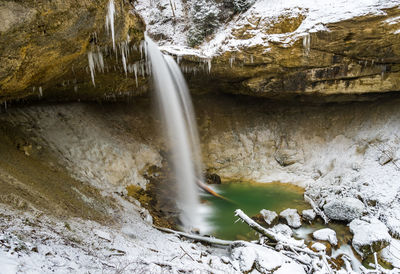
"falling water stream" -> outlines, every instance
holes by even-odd
[[[172,153],[172,159],[178,192],[177,205],[180,211],[180,219],[185,229],[196,228],[202,227],[202,218],[199,211],[200,205],[197,185],[196,180],[201,178],[201,165],[198,133],[195,124],[194,113],[189,93],[183,76],[178,66],[175,62],[172,57],[163,55],[156,45],[150,38],[146,37],[147,47],[147,52],[151,61],[153,79],[157,98],[160,107],[162,118],[164,122]]]

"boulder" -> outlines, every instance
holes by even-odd
[[[338,241],[337,242],[336,232],[333,230],[329,228],[325,228],[313,232],[313,238],[317,240],[326,241],[333,245],[337,245]]]
[[[283,224],[278,224],[274,226],[271,229],[273,232],[281,234],[289,238],[292,237],[293,233],[292,229],[287,225]]]
[[[322,251],[326,251],[327,249],[327,247],[323,244],[319,242],[316,242],[312,244],[311,247],[312,250],[318,252]]]
[[[260,213],[264,219],[265,222],[269,225],[273,224],[276,220],[277,220],[278,216],[276,212],[264,209],[263,208],[260,212]]]
[[[329,202],[323,207],[324,211],[328,218],[333,220],[346,221],[350,222],[354,219],[361,217],[364,211],[364,204],[359,200],[355,198],[348,197],[341,198],[335,199]]]
[[[280,213],[280,217],[284,219],[288,225],[294,228],[299,228],[301,225],[301,219],[296,209],[292,209],[288,208]]]
[[[377,218],[373,217],[371,218],[359,219],[353,220],[350,224],[350,230],[353,235],[352,245],[355,250],[364,258],[373,253],[378,252],[389,245],[392,239],[388,232],[387,227],[380,221]]]
[[[303,219],[307,220],[308,221],[312,221],[316,218],[316,214],[314,210],[312,209],[302,210],[302,215]]]

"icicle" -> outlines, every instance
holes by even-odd
[[[43,91],[41,85],[39,88],[39,97],[40,99],[43,95]]]
[[[122,62],[124,71],[126,76],[127,76],[127,67],[125,53],[123,47],[121,47]]]
[[[99,69],[103,74],[104,72],[104,60],[103,55],[99,47],[98,46],[98,51],[97,56]]]
[[[115,9],[114,0],[110,0],[108,6],[108,12],[106,18],[106,28],[108,33],[111,29],[111,33],[113,44],[113,48],[115,52],[115,44],[114,23]]]
[[[181,61],[182,57],[183,56],[177,56],[177,64],[179,65]]]
[[[74,92],[76,93],[78,90],[78,86],[76,85],[74,85]]]
[[[136,62],[133,66],[134,74],[135,75],[136,87],[138,87],[138,76],[137,75],[138,71],[138,67]]]
[[[252,54],[250,57],[251,64],[252,63],[254,63],[254,58]]]
[[[235,60],[235,57],[230,57],[229,61],[231,69],[233,66],[233,64]]]
[[[90,50],[88,53],[88,59],[90,72],[93,85],[95,86],[95,78],[94,80],[95,72],[95,66],[93,56],[93,54]]]
[[[7,112],[7,100],[6,102],[5,100],[4,105],[5,112]]]
[[[303,37],[303,45],[305,52],[306,55],[308,55],[310,51],[311,38],[309,33],[308,33],[304,36]]]
[[[212,72],[211,71],[211,66],[212,66],[211,62],[211,58],[209,58],[208,60],[207,58],[208,69],[208,73]],[[232,68],[232,65],[231,66]]]

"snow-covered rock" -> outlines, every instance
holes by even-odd
[[[354,219],[361,217],[365,209],[363,203],[359,200],[355,198],[348,197],[341,198],[335,199],[329,202],[323,207],[324,211],[328,218],[334,220],[347,221],[351,221]]]
[[[316,251],[317,252],[322,251],[326,251],[327,247],[323,244],[319,242],[314,242],[316,243],[312,244],[311,249]]]
[[[308,221],[312,221],[316,218],[316,214],[314,210],[312,209],[306,209],[308,210],[303,210],[302,213],[302,217],[306,220]]]
[[[388,232],[387,227],[380,221],[377,218],[373,217],[371,218],[357,219],[352,221],[349,226],[350,226],[350,230],[353,235],[352,245],[359,254],[364,257],[375,252],[377,252],[389,245],[392,239]]]
[[[276,234],[277,233],[281,234],[290,238],[293,234],[293,232],[291,228],[287,225],[285,224],[278,224],[271,228],[272,232],[273,230]]]
[[[303,269],[302,266],[293,261],[292,261],[285,257],[280,253],[270,248],[265,247],[257,245],[247,243],[234,248],[233,247],[231,254],[233,259],[238,261],[241,272],[248,272],[252,270],[256,270],[262,273],[270,273],[278,270],[282,268],[282,271],[292,269],[298,270]],[[294,272],[297,273],[304,273],[304,269],[303,272]],[[280,273],[287,273],[289,272],[277,272]]]
[[[297,209],[292,209],[288,208],[280,213],[280,217],[284,218],[289,226],[296,228],[300,227],[301,225],[301,220],[300,216],[297,211]]]
[[[278,216],[276,212],[275,211],[265,210],[267,209],[262,209],[260,212],[260,213],[263,217],[265,222],[269,225],[270,225],[276,220]]]
[[[337,242],[336,232],[333,230],[329,228],[325,228],[313,232],[313,238],[317,240],[327,241],[331,243],[333,245],[337,245],[338,241]]]

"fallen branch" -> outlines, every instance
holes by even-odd
[[[315,203],[310,197],[305,194],[304,196],[304,200],[309,203],[315,212],[317,214],[324,220],[325,224],[329,223],[329,219],[324,213]]]
[[[241,219],[246,223],[253,229],[259,233],[265,236],[271,240],[288,246],[295,247],[304,247],[304,241],[300,241],[290,238],[285,237],[281,234],[276,233],[270,230],[263,227],[254,221],[241,210],[237,209],[235,212],[235,216],[239,217]]]
[[[182,236],[186,238],[202,242],[215,245],[229,246],[230,245],[234,242],[232,241],[222,240],[220,239],[207,237],[191,234],[183,232],[177,231],[171,229],[159,227],[157,226],[152,226],[155,228],[161,231],[174,234],[177,235]]]

